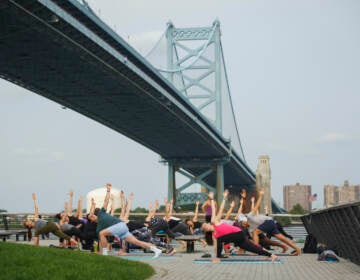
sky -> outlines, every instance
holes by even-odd
[[[312,206],[320,209],[323,205],[323,185],[328,184],[341,185],[348,179],[351,185],[360,184],[360,174],[357,160],[360,156],[360,119],[359,115],[360,93],[360,2],[355,0],[332,1],[314,0],[289,1],[285,0],[226,0],[172,0],[161,0],[103,1],[87,0],[89,4],[102,20],[142,53],[149,51],[164,31],[169,20],[177,27],[211,26],[215,19],[220,20],[221,36],[234,110],[247,163],[255,172],[259,155],[270,155],[272,197],[282,205],[283,186],[298,183],[310,185],[319,198]],[[160,157],[139,144],[71,110],[8,82],[0,79],[0,169],[0,208],[12,213],[28,212],[33,211],[31,192],[37,193],[40,212],[55,212],[61,209],[70,189],[74,189],[75,199],[86,195],[90,190],[104,186],[109,182],[126,193],[133,192],[135,196],[133,205],[146,207],[153,201],[167,196],[167,167],[159,162]]]

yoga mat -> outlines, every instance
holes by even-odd
[[[217,263],[226,264],[240,263],[245,264],[281,264],[284,263],[280,260],[275,261],[267,260],[256,259],[242,258],[225,258],[227,259],[222,259]],[[203,258],[205,259],[196,259],[195,258],[194,263],[203,264],[210,264],[214,263],[210,260],[212,259],[207,259]]]
[[[246,254],[231,254],[231,256],[244,256],[255,257],[259,257],[259,255],[248,254],[244,253]],[[292,255],[288,253],[277,253],[273,252],[273,254],[275,254],[277,256],[294,256],[296,255]]]
[[[129,255],[131,256],[118,256],[119,258],[128,260],[139,261],[147,261],[151,260],[155,261],[160,260],[173,260],[178,259],[174,256],[160,256],[157,258],[153,258],[153,256],[143,256],[139,255],[137,256],[133,256]]]

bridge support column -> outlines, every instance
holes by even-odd
[[[173,164],[169,162],[168,167],[168,200],[173,199],[174,203],[175,205],[176,203],[176,186],[175,173],[176,169],[174,165],[175,164]]]
[[[174,199],[174,205],[178,206],[182,204],[182,192],[194,184],[199,184],[204,187],[209,191],[213,191],[215,195],[215,199],[219,202],[221,202],[222,196],[224,189],[224,167],[229,161],[228,156],[223,158],[205,159],[163,159],[168,165],[168,199]],[[176,174],[177,172],[190,180],[181,186],[176,187]],[[192,169],[196,169],[197,172],[191,173]],[[210,180],[206,180],[211,176]]]
[[[223,165],[222,163],[218,163],[216,167],[217,172],[216,185],[216,200],[218,204],[219,205],[220,205],[222,197],[224,190],[224,170]]]

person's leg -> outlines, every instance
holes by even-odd
[[[99,249],[101,254],[103,252],[103,248],[107,248],[108,244],[107,240],[107,236],[113,236],[113,233],[108,229],[104,229],[99,232]]]
[[[188,226],[188,225],[185,224],[180,222],[176,226],[171,229],[172,232],[176,233],[178,232],[184,235],[191,235],[191,232]]]
[[[293,242],[280,233],[276,233],[278,234],[273,234],[275,237],[292,248],[294,249],[294,253],[291,254],[295,255],[299,255],[301,254],[301,250],[296,246],[295,246]]]
[[[45,234],[51,232],[53,228],[52,225],[54,223],[49,222],[48,223],[39,229],[38,228],[35,232],[34,243],[34,245],[38,246],[39,244],[39,237],[40,235]]]
[[[236,240],[235,245],[237,245],[241,248],[245,249],[247,251],[255,253],[259,255],[261,255],[271,257],[271,260],[274,261],[278,259],[278,257],[274,254],[272,254],[263,248],[259,245],[255,244],[254,242],[247,238],[247,237],[243,232],[239,232],[238,235],[237,242]]]
[[[293,240],[293,237],[287,233],[285,231],[283,228],[283,226],[278,222],[276,222],[276,225],[280,233],[284,235],[285,237],[290,239]]]
[[[237,241],[238,237],[238,232],[235,233],[227,234],[217,238],[216,249],[216,257],[219,258],[221,257],[221,253],[223,248],[223,243],[227,244],[233,242]]]
[[[126,241],[130,243],[145,249],[149,249],[155,253],[154,258],[158,257],[162,252],[162,251],[154,246],[153,245],[153,244],[141,241],[136,238],[131,234],[129,232],[129,235],[126,235],[125,240]]]
[[[283,243],[272,240],[265,236],[263,238],[264,243],[282,248],[282,253],[284,253],[288,250],[288,246],[287,246],[284,244]]]
[[[35,236],[34,239],[34,244],[35,246],[39,246],[39,236]]]
[[[263,233],[263,231],[261,231],[261,230],[257,228],[258,229],[255,229],[252,233],[252,237],[253,243],[258,245],[259,243],[259,234]]]
[[[299,255],[301,252],[299,248],[295,246],[292,242],[279,232],[279,231],[276,224],[273,220],[268,220],[262,224],[258,227],[258,229],[271,235],[274,236],[282,242],[289,246],[295,250],[293,254],[295,255]]]

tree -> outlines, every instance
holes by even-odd
[[[8,211],[4,209],[0,209],[0,213],[3,213]]]
[[[291,225],[291,218],[289,217],[275,217],[274,219],[282,225],[285,226]]]
[[[292,209],[289,211],[291,215],[292,214],[305,214],[308,212],[305,210],[304,209],[299,203],[295,205],[294,205]]]
[[[131,210],[131,213],[147,213],[148,211],[146,208],[138,207],[133,210]]]

